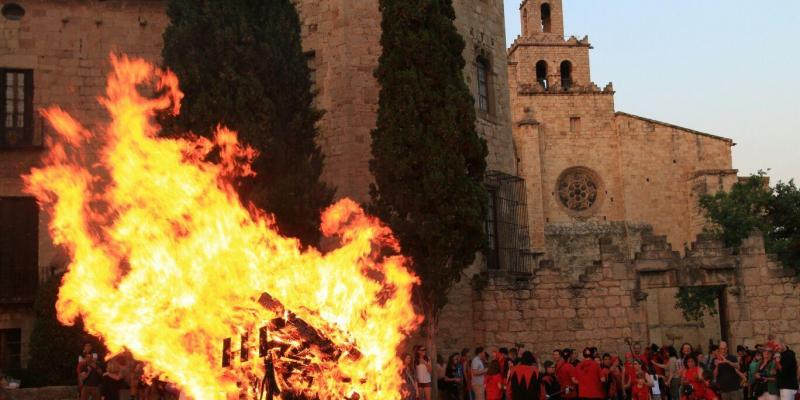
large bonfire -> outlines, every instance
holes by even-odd
[[[323,212],[321,228],[327,240],[340,245],[328,252],[302,248],[297,240],[279,235],[269,215],[241,204],[232,183],[237,177],[251,174],[250,161],[257,156],[253,150],[240,145],[234,132],[220,127],[212,140],[188,135],[183,138],[159,138],[154,116],[163,109],[177,114],[182,96],[175,76],[142,60],[111,56],[113,71],[109,76],[106,97],[99,99],[112,118],[108,125],[90,131],[57,106],[42,112],[55,129],[43,165],[25,177],[26,187],[52,215],[50,230],[55,242],[69,250],[71,262],[64,277],[56,306],[59,319],[67,325],[81,318],[89,332],[101,338],[112,353],[127,351],[147,365],[148,375],[176,383],[192,399],[218,399],[245,395],[250,398],[281,392],[288,397],[398,399],[401,383],[397,347],[420,322],[411,305],[411,292],[418,279],[409,272],[391,232],[349,200],[342,200]],[[158,95],[146,96],[139,89],[149,86]]]

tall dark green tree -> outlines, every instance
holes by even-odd
[[[466,44],[454,26],[455,14],[451,0],[379,0],[382,17],[382,53],[376,75],[381,86],[376,129],[372,133],[372,159],[370,166],[375,182],[371,189],[373,211],[393,228],[400,241],[404,253],[413,259],[413,265],[422,282],[415,294],[415,300],[426,316],[430,351],[435,354],[433,337],[440,310],[446,303],[448,291],[474,259],[476,254],[485,244],[484,224],[488,197],[482,182],[486,167],[487,146],[476,132],[474,101],[464,80],[463,71],[465,64],[462,53]]]
[[[77,374],[76,370],[78,357],[85,343],[92,343],[95,350],[102,356],[105,351],[101,341],[94,337],[84,332],[83,325],[80,321],[72,326],[64,326],[57,319],[55,305],[62,276],[58,274],[39,286],[35,303],[36,318],[31,335],[29,348],[30,358],[28,365],[29,377],[22,379],[24,386],[34,386],[77,385]]]
[[[319,239],[320,210],[331,202],[333,191],[320,181],[323,157],[315,139],[318,133],[317,123],[323,114],[313,106],[314,96],[307,59],[301,46],[299,17],[292,0],[170,0],[166,9],[170,22],[164,34],[163,62],[176,73],[185,96],[180,116],[162,121],[168,134],[189,131],[208,137],[219,123],[239,132],[240,140],[261,152],[254,164],[255,177],[241,180],[239,190],[243,199],[275,215],[278,227],[284,233],[298,238],[305,244],[315,244]]]

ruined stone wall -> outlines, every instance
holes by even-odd
[[[666,327],[660,326],[659,317],[652,311],[654,299],[647,297],[657,290],[675,288],[683,285],[724,287],[722,296],[727,304],[724,315],[728,322],[726,334],[733,345],[744,344],[751,346],[765,342],[768,334],[774,334],[794,347],[800,346],[800,335],[792,326],[800,311],[800,301],[795,294],[800,287],[797,280],[764,253],[763,241],[756,236],[747,240],[737,253],[710,237],[700,237],[683,257],[672,249],[663,235],[655,235],[648,226],[614,223],[551,227],[547,229],[548,255],[530,277],[500,273],[486,275],[480,285],[482,290],[474,292],[475,343],[492,347],[522,345],[547,358],[552,348],[598,346],[601,350],[622,353],[628,350],[623,338],[629,337],[642,343],[675,344],[699,339],[695,331],[714,332],[713,327],[702,327],[695,323]],[[655,305],[660,309],[678,313],[672,296],[661,296]],[[707,349],[706,342],[695,344]]]
[[[735,180],[736,171],[732,170],[731,149],[732,143],[731,139],[722,138],[622,113],[616,113],[616,122],[621,144],[621,169],[623,174],[626,220],[644,222],[652,225],[656,233],[665,235],[676,250],[683,252],[701,231],[703,222],[697,206],[700,195],[728,189]],[[721,187],[704,188],[695,178],[709,174],[723,177]]]

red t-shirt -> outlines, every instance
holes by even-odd
[[[579,383],[578,391],[579,391],[578,397],[589,399],[602,399],[606,397],[601,380],[602,371],[598,363],[593,360],[583,360],[577,367],[577,376]]]
[[[497,400],[502,399],[502,377],[499,373],[495,375],[487,375],[485,379],[485,383],[486,397],[487,400]]]
[[[568,387],[574,388],[575,384],[573,383],[572,379],[575,375],[575,368],[569,363],[561,359],[556,367],[556,377],[562,390]],[[575,390],[571,390],[570,392],[564,391],[562,398],[572,398],[577,397],[577,393]]]
[[[624,367],[623,373],[627,378],[631,386],[634,386],[636,383],[636,372],[633,363],[629,362],[625,362]]]
[[[706,398],[706,389],[705,385],[699,376],[700,367],[686,368],[683,373],[683,378],[689,382],[693,389],[693,398],[697,399],[700,398]]]
[[[650,400],[651,389],[647,384],[639,386],[638,384],[634,384],[632,388],[632,400]]]

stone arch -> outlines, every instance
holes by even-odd
[[[566,89],[570,89],[573,84],[573,66],[572,62],[568,60],[561,61],[560,68],[561,84],[562,88]]]
[[[541,21],[542,32],[546,33],[550,33],[552,28],[551,17],[551,7],[549,3],[546,2],[541,5],[540,11]]]
[[[541,60],[536,63],[535,69],[536,71],[536,80],[544,89],[548,89],[548,65],[546,61]]]

